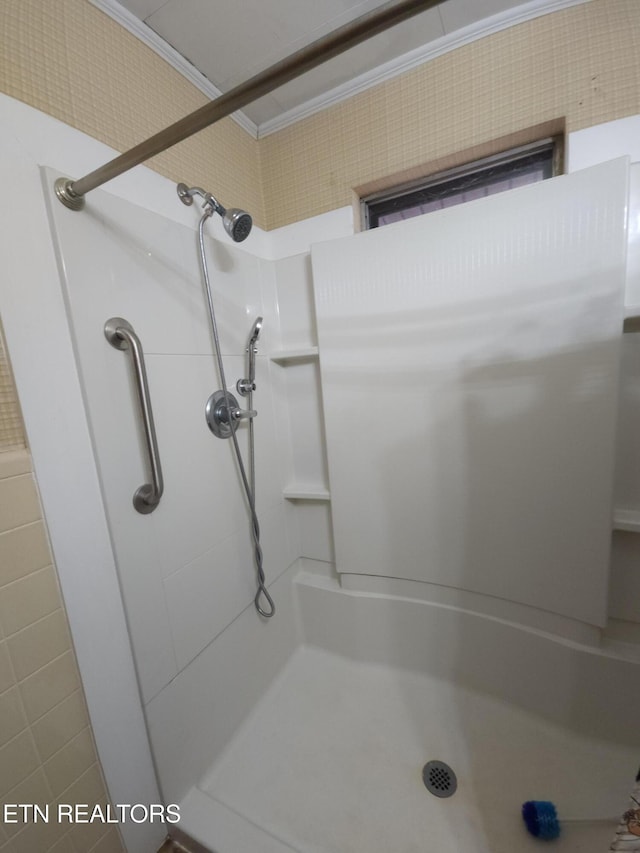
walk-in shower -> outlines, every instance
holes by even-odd
[[[198,187],[190,187],[180,182],[177,186],[177,193],[181,201],[189,207],[197,196],[201,198],[203,212],[198,225],[198,241],[200,268],[206,293],[210,324],[221,389],[212,393],[205,406],[207,424],[217,438],[231,438],[236,459],[250,514],[254,557],[257,579],[257,590],[254,600],[255,609],[262,617],[271,618],[275,613],[275,604],[266,586],[262,548],[260,542],[260,527],[256,509],[255,455],[253,420],[258,413],[252,407],[252,397],[255,386],[255,359],[256,345],[262,326],[262,317],[257,318],[250,332],[247,347],[248,378],[238,380],[237,387],[240,393],[247,396],[248,409],[242,410],[233,394],[228,391],[205,247],[204,228],[206,221],[216,213],[221,216],[225,230],[235,242],[241,242],[248,237],[252,226],[251,216],[246,212],[237,208],[225,209],[212,194]],[[246,471],[236,432],[241,420],[249,420],[249,477]]]
[[[181,804],[180,828],[210,850],[327,853],[438,850],[442,853],[535,853],[538,842],[526,834],[520,808],[526,800],[553,800],[566,827],[556,846],[563,853],[607,849],[637,767],[638,663],[601,638],[601,614],[611,521],[607,485],[611,480],[617,351],[622,328],[620,306],[626,185],[620,163],[600,174],[555,180],[367,233],[334,238],[319,228],[302,254],[257,240],[208,239],[217,211],[204,189],[190,208],[176,203],[176,183],[164,183],[162,214],[105,192],[96,193],[85,216],[51,205],[72,329],[153,755],[164,802]],[[155,512],[143,515],[130,505],[147,467],[128,355],[111,348],[101,331],[107,317],[128,318],[143,344],[166,489]],[[277,606],[277,619],[256,617],[252,538],[256,499],[246,446],[254,423],[258,509],[268,588]],[[435,796],[424,787],[424,766],[442,761],[456,773],[458,788],[451,798]],[[242,450],[249,498],[237,487],[236,453],[210,433],[203,409],[213,390],[211,417]],[[387,412],[411,402],[411,414],[400,421],[361,417],[376,408],[382,388]],[[214,302],[224,378],[219,373],[207,305]],[[566,242],[570,209],[589,232]],[[608,215],[585,217],[599,196]],[[451,779],[436,772],[432,780],[451,791]]]
[[[85,217],[50,204],[67,311],[58,344],[71,332],[101,486],[126,613],[155,771],[166,803],[181,803],[181,829],[216,852],[325,853],[438,850],[442,853],[535,853],[537,842],[526,834],[519,814],[522,801],[550,797],[569,825],[558,851],[605,849],[638,761],[639,659],[604,635],[617,356],[627,182],[620,166],[582,185],[524,189],[509,201],[484,200],[463,212],[443,211],[418,232],[418,223],[375,236],[359,234],[337,243],[319,222],[296,256],[264,235],[245,251],[206,243],[205,224],[216,213],[234,244],[249,237],[251,218],[198,187],[178,186],[183,204],[202,203],[197,254],[192,253],[194,229],[167,186],[160,218],[137,189],[132,203],[101,192]],[[145,346],[167,487],[155,513],[132,513],[131,494],[140,477],[140,430],[133,417],[127,359],[109,350],[98,331],[113,314],[130,317]],[[72,210],[93,189],[130,167],[209,123],[200,112],[78,181],[58,180],[56,194]],[[205,108],[213,121],[285,79],[273,70]],[[261,532],[257,519],[254,444],[256,366],[259,381],[257,470]],[[386,412],[411,409],[403,420],[361,416],[378,409],[382,389]],[[451,791],[457,777],[455,797],[431,796],[424,783]],[[436,6],[436,2],[385,3],[406,10]],[[263,327],[270,359],[255,359]],[[259,588],[248,570],[252,544]],[[267,555],[269,592],[262,559],[261,533]],[[218,390],[210,395],[213,353]],[[310,53],[332,56],[325,42]],[[208,432],[233,442],[233,453]]]

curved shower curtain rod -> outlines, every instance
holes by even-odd
[[[55,187],[57,196],[62,203],[75,211],[83,208],[85,194],[203,129],[295,78],[367,39],[442,2],[441,0],[391,0],[380,7],[333,31],[275,64],[122,154],[80,179],[58,178]]]

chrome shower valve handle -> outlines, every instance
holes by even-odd
[[[257,410],[252,409],[248,410],[242,410],[238,408],[231,408],[231,415],[234,420],[249,419],[256,417],[258,413]]]
[[[219,438],[229,438],[236,430],[241,420],[250,420],[258,415],[257,411],[252,409],[246,410],[240,409],[237,399],[229,392],[220,390],[213,393],[208,399],[205,410],[206,421],[211,431]]]

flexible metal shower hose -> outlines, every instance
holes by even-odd
[[[249,421],[250,483],[247,476],[234,426],[231,420],[232,407],[229,398],[220,346],[204,243],[204,222],[213,215],[214,209],[210,204],[205,204],[198,231],[201,269],[206,291],[215,351],[219,372],[219,376],[230,420],[231,436],[239,469],[251,516],[251,525],[254,548],[254,559],[256,568],[258,588],[254,600],[255,608],[262,617],[271,618],[275,613],[275,604],[266,587],[266,581],[263,565],[263,555],[260,543],[260,528],[255,506],[255,467],[253,417]],[[261,597],[267,601],[268,610],[261,606]],[[252,392],[248,398],[248,408],[252,409]]]

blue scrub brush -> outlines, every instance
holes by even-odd
[[[553,803],[546,801],[526,801],[522,807],[522,816],[529,833],[542,840],[552,840],[557,838],[560,834],[560,826],[557,815],[556,809]]]

